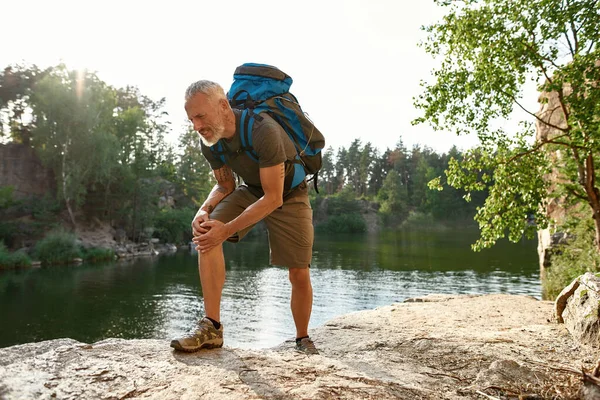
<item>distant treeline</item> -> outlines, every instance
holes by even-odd
[[[465,193],[448,186],[441,191],[428,188],[428,182],[435,178],[445,175],[445,171],[451,158],[462,159],[462,154],[455,146],[448,152],[441,155],[426,147],[417,146],[407,149],[400,138],[394,149],[386,149],[383,153],[368,142],[363,145],[360,139],[355,139],[348,148],[342,147],[337,150],[329,147],[324,154],[323,167],[319,175],[319,185],[324,196],[334,196],[345,191],[351,192],[354,197],[367,199],[379,203],[379,212],[387,225],[393,226],[405,220],[411,212],[417,212],[430,217],[435,221],[444,221],[472,219],[476,211],[476,207],[481,205],[485,198],[485,191],[474,193],[469,197],[470,201],[465,201]]]
[[[191,218],[214,184],[211,172],[199,149],[197,135],[191,128],[182,129],[176,146],[169,145],[165,138],[172,130],[166,119],[164,108],[165,99],[154,101],[143,95],[134,87],[116,88],[99,79],[96,74],[88,71],[72,71],[63,65],[42,69],[35,66],[17,66],[6,67],[0,74],[0,140],[30,146],[56,179],[56,192],[43,199],[32,201],[15,201],[11,187],[0,187],[0,240],[10,247],[19,247],[18,239],[25,237],[35,238],[66,221],[73,227],[80,221],[96,218],[123,230],[130,239],[137,241],[153,236],[169,242],[177,243],[189,240]],[[346,202],[361,199],[379,203],[379,212],[386,224],[394,226],[416,211],[440,220],[473,217],[476,206],[482,204],[484,192],[467,204],[463,198],[464,194],[450,187],[440,191],[427,189],[428,181],[443,174],[450,157],[462,158],[461,152],[454,148],[447,154],[438,155],[430,149],[417,146],[408,150],[399,138],[397,146],[382,153],[369,143],[363,144],[356,138],[348,148],[328,148],[324,153],[323,168],[319,176],[319,196],[312,192],[313,200],[344,198]],[[31,217],[25,221],[23,215]]]

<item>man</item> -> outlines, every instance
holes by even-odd
[[[285,184],[291,173],[296,152],[294,145],[285,132],[272,118],[265,114],[254,122],[252,133],[254,151],[258,156],[258,162],[251,159],[241,148],[239,129],[241,112],[231,108],[222,87],[211,81],[202,80],[189,85],[185,95],[185,109],[189,119],[200,136],[203,154],[211,166],[217,182],[193,220],[192,229],[198,254],[199,270],[206,316],[199,322],[196,330],[189,336],[173,340],[170,345],[178,350],[191,352],[206,348],[222,347],[223,343],[223,327],[220,321],[220,301],[225,278],[225,264],[222,245],[224,241],[238,242],[258,222],[264,219],[268,230],[271,264],[288,267],[292,290],[291,297],[291,309],[296,328],[296,348],[309,354],[319,354],[308,334],[308,326],[312,308],[312,290],[309,267],[311,262],[313,239],[312,212],[305,182],[293,190],[285,190]],[[211,152],[210,147],[220,140],[227,152],[225,163]],[[244,179],[244,184],[237,187],[233,172]]]

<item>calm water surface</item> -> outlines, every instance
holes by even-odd
[[[67,337],[89,343],[111,337],[168,339],[186,332],[202,313],[201,294],[195,255],[184,251],[173,255],[100,265],[96,264],[23,270],[0,273],[0,347],[42,340]],[[408,230],[371,236],[354,235],[339,237],[317,236],[311,272],[314,292],[314,304],[310,328],[317,327],[336,316],[402,301],[408,298],[433,293],[500,293],[523,294],[541,298],[541,287],[535,241],[524,241],[517,244],[499,243],[495,248],[478,253],[472,253],[469,247],[478,236],[475,230]],[[268,246],[266,236],[246,240],[236,245],[226,244],[227,276],[222,303],[222,317],[228,346],[247,348],[272,347],[294,336],[294,325],[289,308],[290,288],[286,268],[268,267]]]

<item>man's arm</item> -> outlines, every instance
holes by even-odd
[[[258,222],[267,216],[272,212],[283,204],[283,192],[284,186],[285,168],[283,163],[270,167],[260,168],[260,176],[261,184],[264,194],[261,198],[247,208],[237,218],[224,225],[230,235]]]
[[[223,242],[232,235],[241,230],[261,220],[283,204],[283,194],[285,171],[284,163],[270,167],[260,168],[260,174],[261,184],[264,194],[261,198],[247,208],[236,218],[226,224],[213,220],[209,220],[201,224],[201,229],[208,233],[200,236],[195,242],[199,245],[199,249],[203,252],[207,251]]]
[[[223,167],[213,171],[213,173],[217,182],[196,214],[192,223],[192,227],[194,236],[205,232],[206,230],[200,226],[201,223],[209,220],[209,215],[214,209],[219,202],[232,193],[236,186],[234,177],[232,171],[228,166],[224,165]]]

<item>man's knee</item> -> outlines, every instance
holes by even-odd
[[[198,265],[200,266],[205,265],[209,265],[213,264],[217,261],[224,258],[223,247],[221,243],[208,251],[203,253],[203,252],[198,251]]]
[[[310,270],[308,266],[303,268],[289,268],[289,279],[292,285],[310,285]]]

